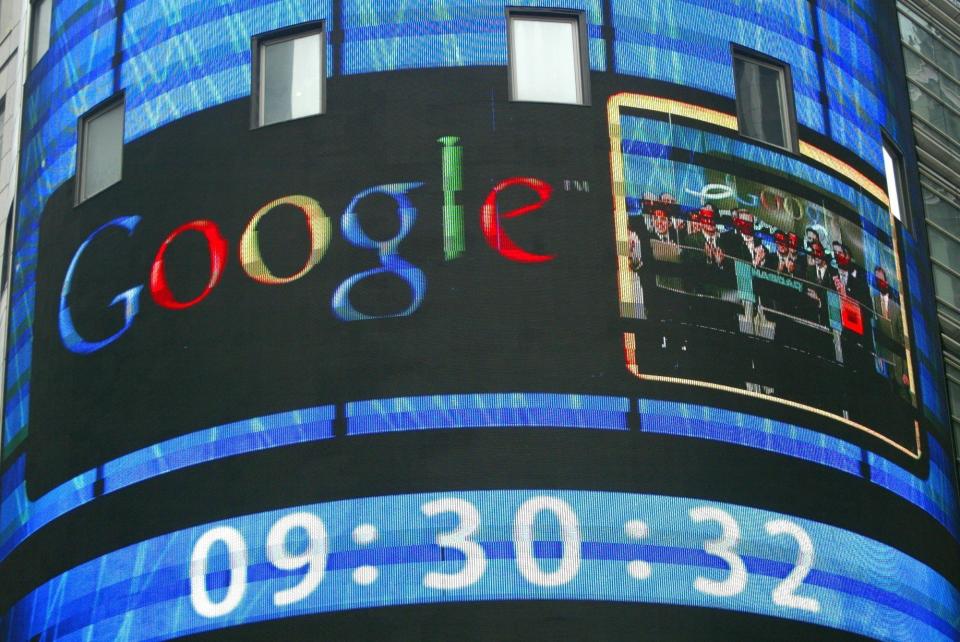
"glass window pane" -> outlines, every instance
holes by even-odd
[[[51,20],[52,0],[41,0],[34,4],[32,15],[31,52],[31,68],[35,65],[46,52],[49,48],[50,40]]]
[[[923,51],[923,40],[920,28],[910,19],[901,13],[898,17],[900,26],[901,37],[903,42],[912,47],[919,50]]]
[[[914,114],[925,120],[930,124],[944,132],[947,131],[946,119],[944,106],[930,95],[923,91],[912,83],[908,86],[911,108]]]
[[[960,209],[936,193],[930,190],[924,190],[924,198],[926,215],[928,220],[933,222],[948,230],[957,230],[960,234]]]
[[[944,131],[954,140],[960,140],[960,117],[948,109],[944,105],[943,108],[945,119],[946,127]]]
[[[924,54],[939,67],[956,78],[960,79],[960,57],[956,50],[946,45],[944,41],[950,39],[949,34],[935,25],[918,17],[916,21],[901,14],[900,19],[901,34],[903,42]]]
[[[948,379],[948,395],[950,403],[951,414],[956,417],[960,417],[960,384]]]
[[[941,76],[940,95],[945,104],[960,113],[960,85],[949,79],[945,76]]]
[[[954,240],[932,227],[928,227],[928,236],[930,244],[930,252],[932,257],[960,272],[960,242]]]
[[[514,100],[582,104],[582,85],[578,24],[576,19],[561,19],[529,17],[513,17],[511,23],[513,96]]]
[[[942,268],[934,264],[933,267],[933,273],[936,296],[956,308],[960,308],[960,279],[958,279]]]
[[[316,33],[305,36],[262,45],[261,73],[262,77],[262,101],[261,124],[269,124],[317,114],[322,112],[322,34]]]
[[[905,48],[904,55],[908,78],[918,85],[924,87],[947,105],[960,111],[960,84],[959,84],[911,51]]]
[[[941,327],[946,329],[944,331],[951,336],[960,337],[960,313],[950,309],[945,306],[938,306],[937,310],[938,316],[941,320]]]
[[[954,367],[948,362],[945,365],[945,372],[947,377],[952,379],[960,385],[960,370]]]
[[[948,392],[950,402],[951,414],[960,418],[960,372],[948,364],[944,367],[947,378]]]
[[[921,57],[908,48],[903,49],[906,73],[908,78],[917,82],[922,85],[929,76],[931,68]]]
[[[80,168],[81,186],[81,200],[90,197],[117,182],[121,179],[121,169],[123,138],[123,107],[121,103],[95,115],[84,123],[83,127],[82,164]]]
[[[960,444],[960,422],[954,421],[952,425],[954,432],[954,447],[956,448],[960,447],[958,444]],[[959,477],[960,475],[960,468],[959,466],[956,472]],[[960,462],[960,454],[957,454],[957,461]]]
[[[784,77],[783,70],[767,65],[736,57],[734,63],[739,129],[744,134],[781,147],[788,147],[785,106]]]
[[[2,173],[3,164],[3,160],[5,157],[5,146],[4,134],[6,119],[6,108],[5,110],[6,97],[0,97],[0,173]]]
[[[883,156],[888,198],[890,202],[890,211],[897,220],[903,222],[901,188],[902,172],[899,155],[892,151],[886,143],[883,144]]]
[[[938,318],[941,330],[941,337],[944,342],[944,351],[953,353],[960,360],[960,327],[957,320],[947,312],[945,306],[938,306]]]
[[[2,270],[0,270],[0,296],[5,293],[8,287],[12,255],[11,249],[13,241],[13,229],[14,217],[12,205],[4,227],[3,253],[2,262]]]
[[[938,305],[937,312],[942,334],[945,335],[960,344],[960,313],[955,312],[943,305]],[[958,359],[960,359],[960,350],[956,351],[958,355]]]

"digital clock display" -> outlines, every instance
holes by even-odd
[[[959,633],[954,621],[960,594],[942,576],[896,550],[847,531],[800,518],[729,504],[666,496],[584,491],[503,490],[392,496],[318,504],[246,516],[171,533],[93,560],[46,584],[14,607],[7,630],[17,639],[55,634],[100,639],[149,640],[160,634],[174,636],[299,615],[380,606],[460,601],[515,600],[603,600],[710,607],[816,623],[864,636],[902,640],[952,640]],[[54,611],[39,613],[34,607],[54,591],[60,594]],[[872,571],[880,559],[896,581],[877,578]]]

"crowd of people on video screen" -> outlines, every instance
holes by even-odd
[[[727,211],[723,227],[719,224],[720,212],[710,203],[696,209],[680,206],[670,193],[657,196],[648,193],[643,198],[640,209],[642,216],[635,215],[629,231],[629,266],[637,274],[651,260],[679,264],[673,273],[685,275],[678,290],[717,296],[720,291],[736,288],[735,262],[742,261],[757,269],[780,275],[758,283],[755,290],[762,306],[822,326],[829,326],[827,292],[836,292],[846,314],[852,309],[857,322],[844,322],[843,335],[857,334],[857,345],[897,368],[903,343],[903,329],[898,298],[892,290],[886,269],[876,264],[871,271],[874,294],[870,290],[867,272],[854,259],[848,246],[839,240],[832,242],[829,252],[818,230],[807,226],[803,243],[795,232],[776,229],[762,232],[756,229],[754,214],[745,207]],[[788,283],[794,287],[779,287],[773,282]],[[670,272],[666,268],[646,272]],[[867,338],[872,345],[863,344]]]

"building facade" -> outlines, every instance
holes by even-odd
[[[960,66],[960,6],[953,2],[931,2],[898,2],[899,17],[914,127],[934,278],[954,434],[960,436],[960,202],[957,190],[960,179],[960,104],[958,100],[958,70]]]
[[[941,63],[912,41],[891,0],[691,0],[359,1],[36,0],[29,7],[12,274],[0,478],[0,631],[9,640],[302,639],[395,638],[744,638],[950,640],[960,636],[957,485],[934,286],[944,269],[937,244],[957,233],[922,207],[933,191],[928,151],[915,152],[910,116],[918,114],[914,52]]]

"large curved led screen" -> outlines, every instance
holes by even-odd
[[[362,2],[351,0],[200,3],[44,0],[51,4],[51,48],[30,71],[26,88],[0,475],[0,634],[10,640],[286,639],[396,637],[407,639],[724,638],[951,640],[960,636],[957,496],[940,357],[892,3],[879,0],[685,1]],[[777,137],[764,140],[737,74],[744,63],[779,79]],[[122,148],[98,156],[96,128],[122,121]],[[890,148],[905,162],[900,197],[884,171]],[[535,33],[561,54],[538,60]],[[92,163],[120,157],[110,174]]]

